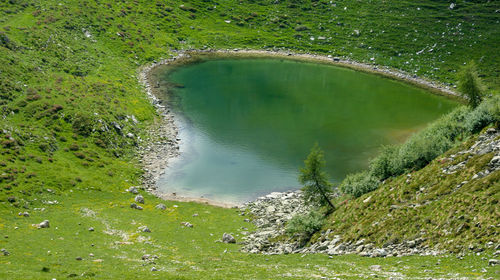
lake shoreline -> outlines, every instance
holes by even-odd
[[[162,67],[171,66],[179,66],[199,62],[201,57],[212,59],[229,58],[276,58],[333,65],[383,76],[388,78],[405,82],[421,88],[425,88],[435,94],[442,95],[455,99],[459,98],[458,94],[452,90],[449,86],[385,67],[360,63],[351,60],[307,53],[303,54],[283,51],[247,50],[232,49],[234,50],[192,50],[178,53],[171,58],[161,60],[139,68],[138,77],[139,81],[143,85],[148,97],[158,113],[159,117],[152,126],[150,130],[150,141],[139,149],[140,162],[144,171],[143,184],[146,190],[152,194],[165,200],[181,201],[202,203],[225,208],[237,207],[241,205],[226,201],[218,201],[200,197],[188,197],[181,194],[163,192],[158,189],[157,184],[158,180],[168,166],[170,161],[180,155],[180,146],[179,129],[176,123],[179,117],[174,114],[167,100],[161,99],[162,91],[157,73]]]

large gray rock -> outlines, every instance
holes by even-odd
[[[223,242],[226,243],[236,243],[236,241],[234,237],[230,234],[226,233],[224,233],[222,239]]]

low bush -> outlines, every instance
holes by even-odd
[[[317,231],[321,229],[324,223],[324,216],[318,211],[313,210],[307,214],[303,215],[296,215],[290,220],[286,226],[286,233],[290,235],[298,235],[302,240],[308,239]]]

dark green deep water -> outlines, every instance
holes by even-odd
[[[300,188],[297,181],[298,169],[316,141],[325,152],[328,172],[333,182],[339,182],[346,174],[364,169],[381,145],[399,142],[456,106],[455,102],[403,83],[373,75],[335,66],[276,59],[226,59],[209,61],[180,67],[164,74],[166,80],[173,83],[184,85],[184,88],[175,88],[169,98],[180,117],[181,157],[171,163],[159,183],[160,189],[169,193],[174,192],[187,196],[204,197],[223,201],[242,202],[273,191],[282,191]]]

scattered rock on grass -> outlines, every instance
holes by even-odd
[[[161,210],[165,210],[166,209],[166,205],[165,204],[161,204],[161,203],[157,205],[156,204],[155,208]]]
[[[494,266],[499,264],[499,260],[495,259],[490,259],[488,262],[488,263],[490,266]]]
[[[144,209],[140,206],[139,206],[135,203],[131,203],[130,207],[134,209],[141,210],[142,210]]]
[[[140,226],[138,229],[143,232],[151,232],[151,230],[146,226]]]
[[[371,267],[370,265],[370,269],[373,271],[381,271],[381,266],[379,265],[372,265]]]
[[[50,226],[49,220],[44,220],[44,221],[40,223],[35,225],[38,228],[49,228]]]
[[[222,239],[223,242],[226,243],[236,243],[236,241],[234,237],[230,234],[226,233],[224,233]]]
[[[143,204],[145,203],[144,200],[143,196],[141,195],[137,195],[135,198],[135,202]]]
[[[91,226],[88,230],[91,232],[95,231],[94,230],[93,226],[92,228]]]
[[[191,223],[187,222],[181,222],[181,226],[182,224],[183,226],[192,228],[193,226]]]
[[[28,212],[19,212],[18,215],[19,216],[29,217],[30,216]]]
[[[133,186],[131,186],[127,191],[133,194],[137,194],[139,193],[137,189],[137,187]]]
[[[0,252],[2,252],[4,256],[6,256],[10,255],[10,251],[9,253],[6,249],[2,248],[1,250],[0,248]]]

